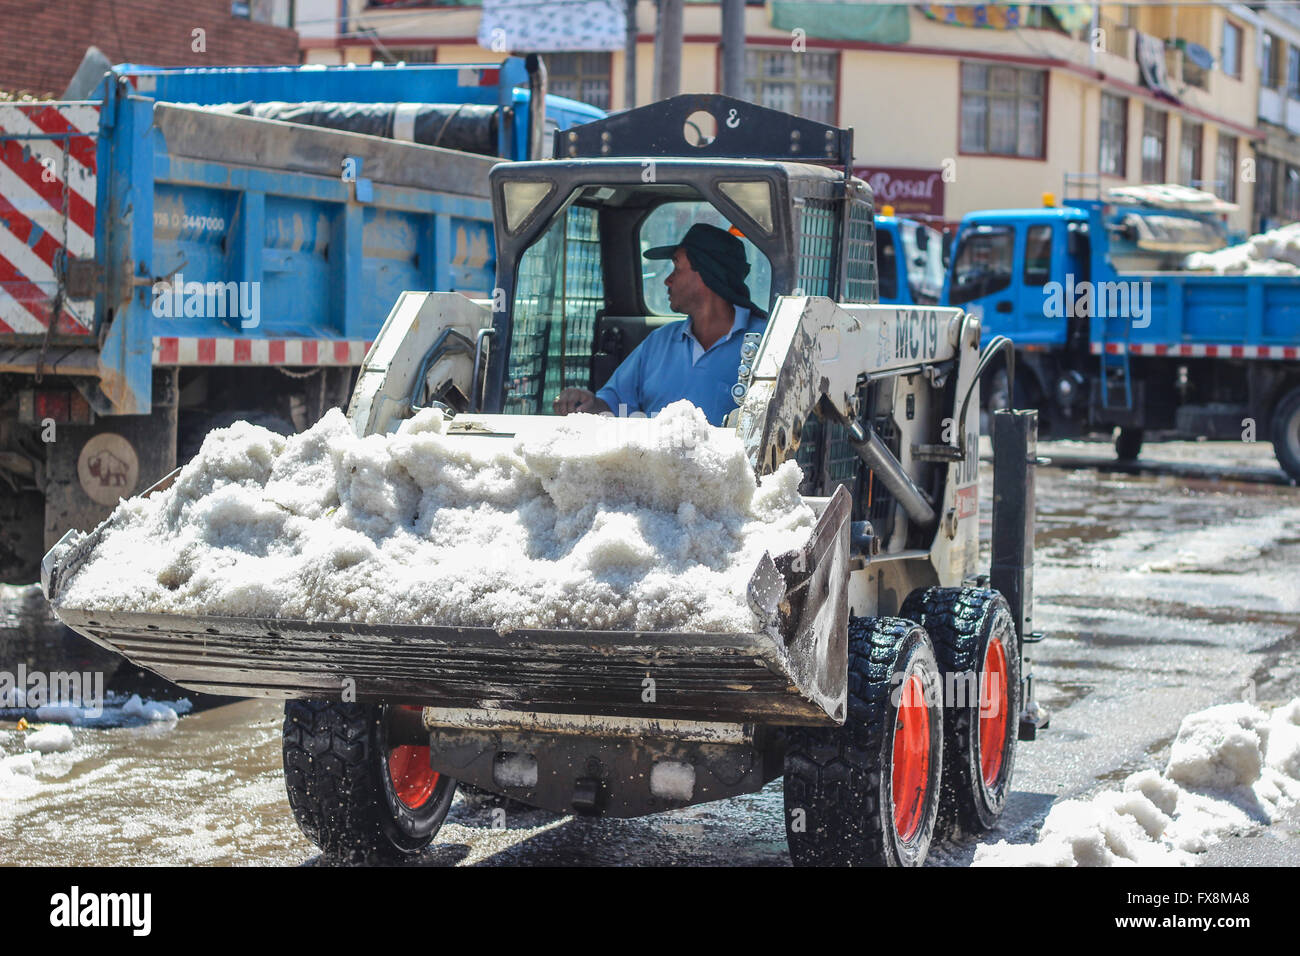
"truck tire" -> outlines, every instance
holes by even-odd
[[[784,772],[784,805],[789,852],[795,866],[918,866],[924,863],[932,839],[938,806],[943,743],[940,674],[929,638],[919,625],[895,618],[849,618],[847,719],[841,728],[788,728]]]
[[[1022,687],[1020,643],[1008,605],[1001,593],[987,588],[933,588],[913,593],[904,604],[899,615],[920,623],[931,637],[945,688],[944,711],[944,762],[937,833],[950,836],[958,826],[964,833],[975,834],[992,828],[1003,811],[1010,789],[1019,732]]]
[[[283,730],[283,759],[288,800],[301,829],[331,862],[401,863],[417,856],[431,842],[444,821],[456,790],[455,781],[428,768],[428,747],[387,746],[387,710],[384,706],[324,701],[287,700]]]
[[[1275,408],[1272,418],[1270,434],[1276,458],[1284,471],[1292,478],[1300,482],[1300,386],[1293,389],[1280,400]]]
[[[1116,456],[1119,461],[1133,461],[1138,458],[1144,439],[1144,430],[1139,428],[1120,427],[1114,441]]]

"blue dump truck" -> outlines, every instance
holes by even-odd
[[[305,428],[333,405],[345,404],[356,370],[400,292],[407,289],[458,291],[472,297],[490,296],[496,267],[487,171],[501,159],[544,158],[558,131],[602,117],[602,110],[545,94],[544,68],[535,57],[479,65],[183,69],[116,66],[86,100],[0,104],[0,581],[34,581],[42,552],[70,528],[91,528],[122,498],[144,489],[193,453],[208,430],[244,417],[284,432]]]
[[[1137,457],[1147,431],[1173,436],[1272,442],[1280,465],[1292,478],[1300,479],[1300,278],[1282,276],[1210,274],[1130,268],[1139,255],[1129,233],[1133,217],[1101,200],[1069,199],[1062,206],[972,212],[964,217],[955,237],[939,304],[958,306],[981,317],[984,341],[1001,334],[1015,341],[1014,396],[1009,395],[1006,369],[993,375],[986,399],[989,407],[1038,407],[1042,435],[1059,438],[1117,430],[1116,451],[1121,460]],[[919,302],[899,273],[893,298],[883,296],[887,263],[880,257],[882,301]]]
[[[879,302],[900,305],[937,305],[942,295],[945,276],[945,265],[942,233],[916,220],[895,215],[886,207],[886,211],[875,217]]]

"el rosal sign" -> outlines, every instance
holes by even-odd
[[[885,205],[891,205],[899,216],[926,215],[944,218],[944,183],[941,170],[921,168],[854,166],[854,175],[868,183],[873,191],[876,211]]]

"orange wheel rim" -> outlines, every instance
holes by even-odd
[[[401,745],[392,749],[388,756],[388,769],[397,799],[409,809],[418,809],[425,805],[432,796],[441,775],[430,768],[430,752],[428,746]]]
[[[925,697],[922,679],[913,672],[905,680],[894,727],[892,773],[892,788],[894,807],[894,825],[899,837],[905,842],[915,838],[924,818],[929,783],[931,726],[929,709]]]
[[[400,745],[390,749],[387,760],[388,770],[395,794],[398,800],[409,809],[416,810],[424,806],[432,796],[441,775],[431,769],[430,748],[426,745]],[[399,705],[401,710],[420,711],[422,707],[411,705]]]
[[[997,784],[1002,771],[1008,722],[1007,656],[1002,642],[997,638],[990,640],[986,652],[981,676],[979,732],[981,773],[985,786],[991,788]]]

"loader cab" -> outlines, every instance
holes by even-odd
[[[677,241],[693,223],[705,221],[741,236],[750,266],[747,282],[751,298],[767,311],[781,294],[844,296],[863,303],[877,300],[871,194],[867,185],[825,165],[733,158],[687,158],[659,154],[655,158],[595,156],[498,165],[491,172],[498,254],[493,341],[484,400],[484,410],[523,414],[549,414],[554,397],[567,386],[598,390],[627,356],[654,329],[683,317],[670,311],[663,282],[672,263],[642,258],[644,249]],[[557,137],[557,152],[565,152],[571,136],[630,116],[622,114]]]

